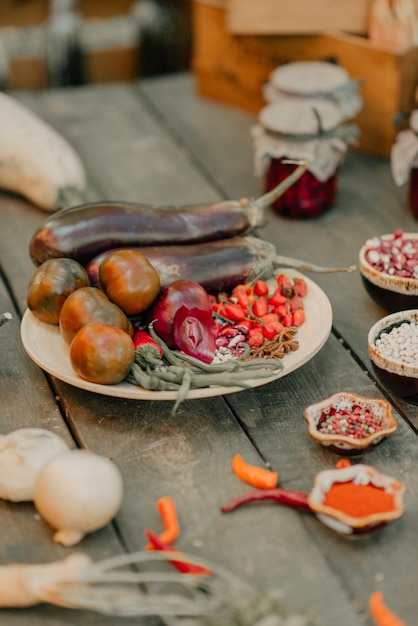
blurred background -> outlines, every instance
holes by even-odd
[[[191,70],[195,87],[199,94],[256,114],[266,105],[264,88],[275,68],[284,64],[301,61],[326,61],[341,66],[358,85],[364,104],[355,119],[361,129],[360,148],[387,158],[398,131],[407,125],[409,114],[417,107],[418,63],[418,0],[266,0],[0,0],[0,90],[35,90],[109,82],[134,81],[142,78]]]
[[[192,0],[0,0],[0,87],[7,90],[24,89],[40,89],[52,87],[102,82],[135,80],[140,76],[154,75],[184,70],[190,66],[192,23],[191,10]]]

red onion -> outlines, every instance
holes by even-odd
[[[174,338],[177,347],[185,353],[209,364],[212,362],[215,355],[217,330],[211,312],[196,308],[189,308],[185,306],[181,306],[176,313],[174,320]]]
[[[184,279],[179,279],[163,289],[147,313],[147,323],[154,322],[154,330],[163,341],[172,349],[177,347],[174,335],[174,319],[176,314],[180,307],[184,306],[190,309],[195,308],[212,313],[211,303],[208,295],[205,289],[199,284],[193,281]]]

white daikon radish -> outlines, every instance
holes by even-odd
[[[36,508],[43,519],[55,530],[54,541],[66,546],[76,545],[87,534],[103,527],[115,516],[120,507],[123,496],[123,483],[121,475],[115,464],[105,457],[83,450],[74,450],[47,461],[36,476],[33,501]]]
[[[20,194],[42,209],[50,212],[61,208],[64,196],[71,194],[76,194],[77,201],[81,201],[87,186],[87,179],[85,170],[81,160],[75,150],[60,133],[11,95],[0,91],[0,188]]]
[[[317,623],[315,612],[311,610],[301,613],[289,612],[283,603],[283,594],[279,589],[258,591],[228,570],[216,563],[202,558],[178,551],[172,552],[141,551],[111,557],[94,563],[84,554],[76,553],[58,562],[37,565],[15,564],[0,566],[0,608],[26,607],[43,602],[70,609],[84,609],[121,618],[138,616],[189,617],[198,618],[191,623],[200,625],[227,624],[237,624],[248,626],[312,626]],[[153,561],[163,561],[203,566],[209,574],[204,577],[190,573],[186,574],[172,571],[150,570]],[[153,583],[159,583],[162,590],[157,592]],[[146,564],[146,571],[140,571],[141,564]],[[169,624],[181,622],[169,620]]]
[[[13,431],[6,435],[0,435],[0,498],[14,502],[27,501],[32,501],[36,476],[43,465],[53,457],[69,452],[70,448],[60,436],[48,430],[35,428],[24,428]]]
[[[60,561],[47,564],[35,565],[29,565],[13,564],[5,566],[0,566],[0,607],[4,608],[33,606],[42,602],[49,602],[64,606],[72,606],[68,603],[53,601],[59,599],[55,592],[60,583],[73,579],[80,571],[84,571],[93,562],[87,555],[75,553]]]

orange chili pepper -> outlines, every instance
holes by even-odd
[[[169,496],[163,496],[157,500],[156,505],[164,526],[164,530],[158,535],[158,539],[163,542],[169,544],[173,543],[180,535],[180,528],[175,501]],[[151,550],[155,548],[150,542],[146,547],[147,550]]]
[[[233,458],[232,463],[232,469],[239,479],[259,489],[272,489],[277,486],[278,478],[278,473],[270,470],[252,465],[245,462],[240,454],[236,454]]]
[[[338,460],[336,464],[336,468],[339,469],[340,469],[351,466],[351,462],[349,459],[343,458],[339,460]]]
[[[377,626],[406,626],[406,624],[385,605],[383,601],[383,592],[379,591],[375,591],[369,598],[369,607],[371,615],[376,625]]]

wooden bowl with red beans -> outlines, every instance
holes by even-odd
[[[349,457],[362,455],[378,446],[391,434],[397,429],[397,423],[392,414],[391,407],[386,400],[374,398],[367,398],[350,392],[340,392],[307,407],[304,412],[304,416],[308,423],[308,430],[311,437],[324,446],[338,454]]]
[[[393,233],[375,237],[367,240],[360,250],[359,255],[359,268],[364,286],[369,296],[384,309],[390,313],[403,310],[418,308],[418,233],[405,233],[401,230],[397,230]]]

